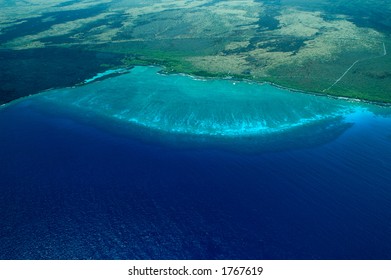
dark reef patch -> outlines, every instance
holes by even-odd
[[[56,5],[55,7],[65,7],[70,6],[74,4],[80,2],[77,0],[71,0],[69,1],[63,2]]]

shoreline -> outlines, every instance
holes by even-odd
[[[297,93],[307,94],[315,96],[326,97],[334,99],[347,101],[350,102],[362,103],[384,107],[391,107],[391,102],[371,101],[371,100],[349,97],[333,95],[328,93],[321,92],[307,91],[296,89],[287,86],[283,86],[273,82],[265,81],[261,81],[253,80],[248,78],[244,78],[238,77],[234,75],[230,76],[220,76],[222,77],[214,76],[198,76],[198,75],[179,72],[173,71],[164,71],[167,67],[163,65],[150,65],[146,67],[154,67],[163,68],[157,73],[161,74],[166,75],[176,74],[190,77],[196,80],[206,81],[209,80],[219,80],[217,79],[249,83],[261,85],[267,84],[280,89],[286,90],[290,92]],[[137,66],[146,66],[144,65],[134,65]]]
[[[264,85],[266,84],[281,89],[294,93],[308,94],[315,96],[324,97],[356,103],[361,103],[383,107],[391,107],[391,102],[371,101],[371,100],[349,97],[332,95],[328,93],[299,90],[287,86],[283,86],[273,82],[252,80],[253,79],[238,77],[234,75],[230,76],[199,76],[199,75],[173,71],[167,71],[167,67],[164,65],[151,64],[149,65],[132,65],[115,68],[107,70],[101,73],[96,73],[94,77],[87,79],[80,83],[66,87],[54,87],[32,94],[27,95],[10,101],[6,103],[0,104],[0,110],[20,101],[22,101],[35,95],[40,95],[52,90],[78,87],[97,82],[131,72],[134,67],[150,67],[158,69],[157,74],[162,75],[176,75],[187,76],[195,80],[205,81],[212,80],[224,80],[249,83],[251,84]]]

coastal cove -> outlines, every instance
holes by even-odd
[[[78,86],[54,89],[17,100],[0,107],[0,213],[0,259],[391,259],[391,243],[391,108],[285,90],[266,83],[262,84],[225,79],[202,79],[185,75],[160,73],[161,68],[137,66],[131,69],[112,70],[95,75]]]
[[[92,74],[114,69],[140,65],[163,65],[167,72],[219,78],[228,76],[260,82],[268,82],[296,90],[382,103],[390,103],[391,64],[390,47],[390,20],[391,6],[385,1],[378,2],[363,0],[348,1],[314,0],[309,3],[301,0],[281,1],[244,0],[240,1],[217,1],[213,0],[187,1],[168,0],[140,1],[85,0],[73,1],[18,1],[11,0],[3,2],[0,26],[0,104],[52,88],[71,86],[80,83]]]
[[[134,66],[136,67],[114,69],[99,73],[73,87],[53,89],[12,102],[2,107],[14,106],[21,102],[32,102],[47,114],[65,114],[89,125],[93,125],[114,133],[124,134],[142,140],[187,147],[194,145],[223,147],[244,152],[277,150],[286,148],[293,144],[303,146],[326,142],[331,137],[337,137],[352,124],[344,121],[347,117],[371,112],[383,107],[351,100],[295,91],[267,83],[258,84],[250,81],[231,79],[205,78],[182,74],[167,74],[164,68],[151,66]]]

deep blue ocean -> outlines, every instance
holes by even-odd
[[[15,102],[0,109],[0,259],[391,259],[391,108],[382,107],[290,92],[269,86],[227,81],[200,81],[181,75],[163,76],[148,68],[138,68],[120,76],[74,88],[53,90]],[[213,100],[214,87],[223,89],[222,95],[239,86],[239,92],[263,87],[259,104],[244,97]],[[190,89],[204,92],[213,99],[197,99],[193,105],[186,107],[193,98],[177,94],[186,90],[186,83],[191,83]],[[165,102],[148,96],[148,106],[134,96],[152,92],[154,97],[169,93]],[[129,88],[127,100],[112,93],[124,84]],[[190,116],[196,110],[191,106],[200,106],[208,112],[199,112],[192,120]],[[217,106],[222,102],[227,110],[240,110],[232,116]],[[119,103],[133,110],[124,112]],[[143,105],[138,112],[133,102]],[[258,134],[256,128],[261,122],[263,127]],[[287,98],[293,98],[287,103],[280,103]],[[212,129],[208,122],[216,122]],[[177,99],[179,104],[169,105]],[[156,112],[157,107],[166,109]]]

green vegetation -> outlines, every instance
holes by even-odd
[[[387,1],[358,0],[354,1],[342,0],[338,1],[324,0],[307,1],[297,0],[265,1],[247,0],[225,1],[200,0],[130,1],[116,1],[104,0],[92,2],[85,0],[62,5],[55,1],[35,1],[33,6],[28,1],[20,2],[7,1],[0,23],[0,48],[8,50],[56,48],[80,49],[89,51],[109,53],[122,56],[121,63],[125,65],[164,65],[167,72],[177,72],[209,77],[231,77],[272,82],[276,84],[298,90],[356,98],[379,102],[391,102],[391,59],[390,22],[391,6]],[[31,28],[32,22],[38,27],[35,31]]]

